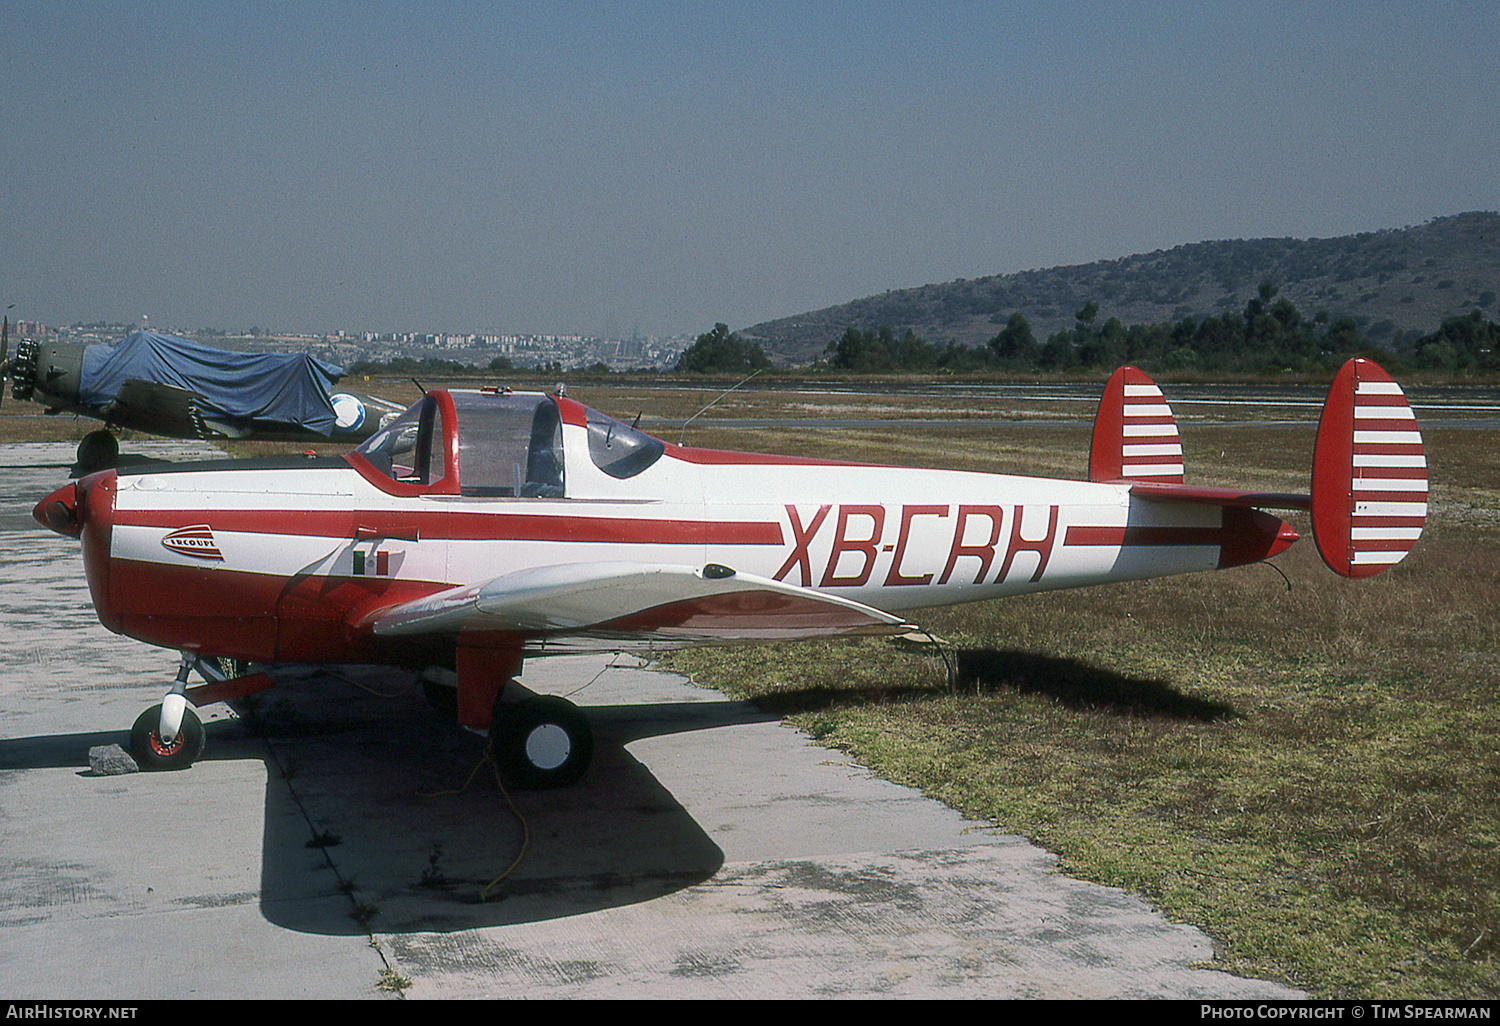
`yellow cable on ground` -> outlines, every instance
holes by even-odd
[[[453,790],[434,792],[416,792],[420,797],[435,797],[460,794],[468,789],[482,766],[487,762],[491,766],[496,784],[522,829],[522,842],[517,855],[510,865],[480,891],[479,897],[481,902],[487,901],[490,890],[512,873],[522,860],[529,846],[529,825],[504,786],[498,766],[492,758],[492,741],[487,743],[483,754],[461,787]]]

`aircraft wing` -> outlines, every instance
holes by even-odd
[[[201,397],[190,390],[166,384],[138,379],[124,381],[115,396],[100,412],[107,417],[112,417],[139,429],[172,437],[198,437],[200,433],[195,421],[195,401]]]
[[[199,438],[242,438],[250,436],[256,432],[247,425],[233,423],[204,413],[202,396],[191,390],[164,383],[131,378],[122,383],[115,397],[100,411],[104,416],[137,429],[172,437]]]
[[[711,564],[703,567],[625,563],[555,565],[516,571],[477,585],[452,589],[366,614],[357,625],[381,637],[485,631],[517,633],[573,648],[585,641],[668,646],[698,643],[781,640],[838,635],[897,632],[910,628],[904,619],[860,603]]]

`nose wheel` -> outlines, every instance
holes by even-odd
[[[189,703],[187,697],[187,683],[189,672],[195,668],[207,680],[225,680],[224,667],[216,660],[207,660],[183,652],[174,685],[161,703],[148,709],[135,722],[130,733],[130,753],[140,768],[150,770],[177,770],[189,768],[201,755],[205,745],[205,733],[201,720]]]
[[[152,770],[175,770],[188,768],[202,754],[205,743],[205,733],[200,718],[189,706],[181,710],[179,724],[170,740],[164,740],[162,725],[165,702],[152,707],[141,714],[133,726],[130,737],[130,753],[141,768]]]

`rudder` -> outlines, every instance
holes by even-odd
[[[1126,366],[1117,369],[1108,381],[1095,418],[1090,453],[1089,480],[1096,482],[1143,482],[1180,485],[1184,479],[1183,455],[1175,418],[1160,390],[1148,375],[1136,368]]]
[[[1337,573],[1354,579],[1372,576],[1398,563],[1421,536],[1427,510],[1428,478],[1424,449],[1415,416],[1399,385],[1378,365],[1364,358],[1346,361],[1329,390],[1318,429],[1312,479],[1312,520],[1316,545],[1326,564]]]

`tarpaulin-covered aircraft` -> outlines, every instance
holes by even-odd
[[[220,661],[383,664],[409,667],[451,691],[459,724],[490,734],[501,766],[524,787],[560,786],[578,779],[593,753],[587,718],[563,698],[532,694],[515,682],[525,659],[552,653],[905,631],[905,610],[1032,592],[1242,565],[1274,556],[1298,536],[1267,508],[1310,510],[1317,546],[1330,568],[1349,577],[1368,577],[1398,562],[1419,538],[1426,513],[1427,473],[1420,433],[1400,387],[1369,360],[1352,360],[1339,371],[1325,404],[1317,437],[1310,495],[1275,494],[1185,485],[1178,428],[1158,388],[1139,369],[1121,368],[1110,380],[1095,419],[1088,481],[889,467],[700,449],[667,444],[560,394],[434,390],[347,456],[187,464],[103,471],[62,487],[36,505],[34,516],[56,532],[80,538],[91,595],[101,621],[113,631],[183,652],[179,677],[162,704],[144,712],[132,733],[132,752],[147,767],[186,767],[203,750],[204,730],[190,707],[272,686],[264,672],[223,679]],[[194,667],[210,682],[186,686]]]
[[[119,446],[111,429],[131,429],[170,437],[208,439],[231,438],[358,442],[377,430],[382,413],[399,412],[400,407],[349,392],[330,392],[343,370],[305,354],[232,352],[142,329],[113,344],[74,345],[21,339],[7,369],[13,398],[38,402],[52,413],[71,412],[105,421],[105,428],[85,435],[77,451],[80,474],[115,465]],[[0,341],[0,363],[5,362],[5,343]]]

